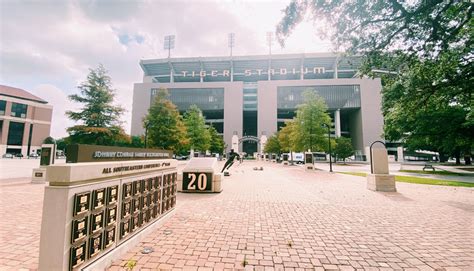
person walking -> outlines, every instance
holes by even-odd
[[[230,153],[228,155],[227,160],[224,165],[223,169],[222,168],[221,173],[225,171],[224,170],[227,170],[233,165],[234,161],[234,160],[237,156],[239,160],[240,157],[239,154],[233,151],[235,150],[231,149]]]

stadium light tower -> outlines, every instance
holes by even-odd
[[[235,33],[229,33],[228,36],[228,46],[230,49],[230,56],[232,56],[233,47],[235,46]]]
[[[269,49],[269,53],[271,56],[271,49],[273,41],[273,32],[267,32],[267,42]]]
[[[170,58],[170,53],[171,49],[174,49],[175,41],[175,35],[166,35],[164,39],[164,49],[167,50],[168,50],[168,58]]]

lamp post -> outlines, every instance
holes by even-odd
[[[328,130],[328,140],[329,154],[330,170],[330,172],[333,172],[332,167],[331,149],[330,134],[330,126],[324,123],[322,124],[325,128],[326,126]]]
[[[148,129],[150,125],[150,122],[147,122],[145,126],[145,137],[144,141],[145,149],[147,148],[147,135]]]

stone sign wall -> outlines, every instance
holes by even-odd
[[[45,188],[42,223],[40,241],[40,251],[39,270],[81,270],[102,257],[110,257],[111,252],[135,238],[144,229],[153,225],[173,210],[176,204],[177,181],[176,160],[167,159],[161,160],[118,162],[66,164],[54,165],[47,168],[47,177],[50,181],[50,185]]]

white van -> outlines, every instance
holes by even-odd
[[[304,154],[302,153],[296,153],[290,154],[292,153],[288,153],[288,158],[289,162],[293,162],[299,164],[303,164],[304,162]]]

